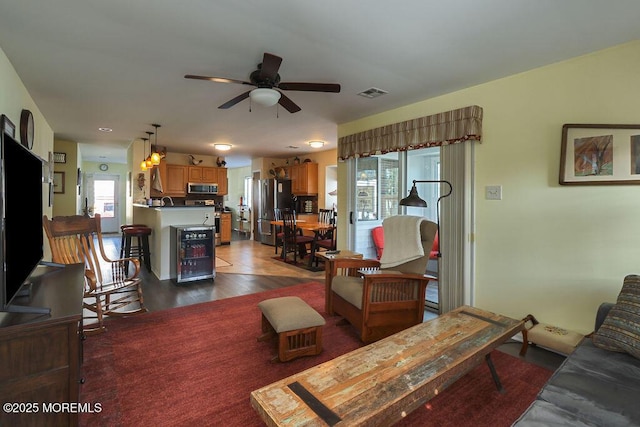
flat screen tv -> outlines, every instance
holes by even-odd
[[[0,189],[0,212],[2,219],[0,238],[0,259],[3,267],[0,276],[0,311],[33,311],[14,303],[17,295],[43,257],[43,228],[42,224],[43,212],[43,160],[5,133],[1,138]]]

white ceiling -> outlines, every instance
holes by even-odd
[[[124,162],[124,147],[153,130],[152,123],[161,124],[157,142],[172,152],[215,155],[211,146],[215,142],[233,143],[227,166],[247,165],[251,156],[287,157],[311,152],[305,142],[314,139],[326,140],[328,148],[335,148],[337,124],[640,38],[640,0],[447,0],[326,0],[322,1],[266,0],[89,0],[23,1],[0,0],[0,44],[57,137],[79,142],[85,160]],[[340,83],[343,89],[340,94],[290,91],[284,93],[303,109],[293,115],[282,108],[251,106],[248,99],[225,111],[216,107],[251,88],[243,85],[184,79],[185,73],[247,80],[266,51],[284,58],[279,72],[284,82]],[[372,100],[356,94],[374,86],[390,93]],[[111,127],[112,133],[99,132],[98,127]]]

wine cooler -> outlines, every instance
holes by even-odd
[[[216,231],[214,226],[193,225],[185,225],[183,226],[171,226],[171,266],[170,270],[171,278],[177,283],[182,283],[200,280],[215,278],[215,233]]]

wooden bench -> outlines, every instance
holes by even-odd
[[[299,297],[281,297],[262,301],[258,305],[262,312],[262,334],[257,340],[265,341],[278,335],[278,354],[272,360],[284,362],[301,356],[316,355],[322,351],[322,331],[325,321],[322,316]]]

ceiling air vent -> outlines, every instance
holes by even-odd
[[[375,98],[388,93],[389,92],[373,87],[359,93],[357,94],[359,95],[368,98]]]

